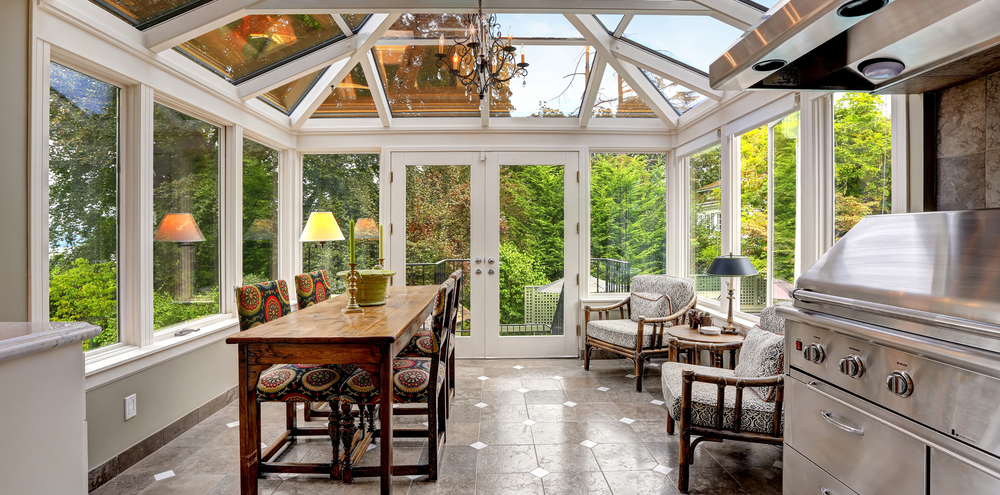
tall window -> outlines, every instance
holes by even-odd
[[[589,293],[629,292],[631,277],[640,274],[665,273],[666,211],[665,170],[666,160],[664,154],[612,153],[596,153],[591,155],[591,240]]]
[[[329,155],[304,155],[302,188],[303,200],[303,226],[312,212],[332,212],[346,238],[348,234],[348,223],[349,219],[370,218],[377,222],[379,218],[379,154],[329,154]],[[337,292],[346,291],[342,279],[335,276],[338,271],[348,270],[349,251],[347,240],[325,243],[321,246],[314,243],[303,245],[303,267],[304,271],[328,270]],[[378,263],[378,242],[374,240],[356,240],[356,251],[358,269],[370,268]],[[384,235],[389,234],[387,227]]]
[[[774,301],[790,299],[788,293],[793,286],[796,274],[795,257],[796,235],[796,180],[799,113],[794,113],[779,120],[741,135],[740,175],[741,179],[740,240],[740,253],[751,259],[759,275],[741,278],[740,305],[742,311],[755,314]]]
[[[154,330],[158,330],[219,312],[219,168],[220,128],[157,103],[154,107],[154,168],[153,189],[154,229],[153,274]]]
[[[835,167],[835,238],[839,239],[866,215],[891,213],[891,123],[889,99],[883,96],[860,93],[844,93],[836,95],[834,113]]]
[[[99,335],[83,343],[84,351],[119,342],[117,286],[118,258],[119,88],[52,62],[50,66],[49,117],[49,316],[51,321],[86,321],[103,328]]]
[[[244,138],[243,150],[243,283],[248,284],[277,279],[278,241],[277,236],[278,214],[278,173],[279,151]]]
[[[687,158],[690,179],[689,208],[690,217],[689,222],[690,235],[689,274],[696,282],[696,290],[700,296],[716,298],[720,295],[720,278],[706,273],[712,261],[721,253],[721,147],[717,145]]]

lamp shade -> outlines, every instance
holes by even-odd
[[[378,225],[372,218],[360,218],[355,225],[355,239],[374,240],[379,239]]]
[[[732,277],[752,276],[758,273],[754,267],[750,259],[744,256],[738,256],[731,255],[716,257],[708,269],[707,274],[721,277],[725,276]]]
[[[300,237],[300,242],[320,242],[345,240],[345,237],[332,212],[312,212],[306,224]]]
[[[154,236],[154,241],[186,243],[201,242],[205,240],[191,213],[168,213],[162,218],[160,223]]]
[[[275,238],[276,228],[276,222],[272,219],[255,219],[250,226],[244,236],[244,240],[272,240]]]

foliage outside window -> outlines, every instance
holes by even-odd
[[[721,245],[721,147],[717,145],[704,151],[694,154],[687,158],[690,180],[689,206],[690,250],[689,276],[695,280],[697,293],[701,296],[712,298],[719,298],[721,286],[719,277],[707,275],[707,271],[713,260],[720,255]]]
[[[278,173],[279,155],[278,151],[245,138],[243,144],[243,240],[242,244],[243,260],[243,284],[251,284],[276,279],[278,263]]]
[[[153,251],[153,277],[154,331],[209,315],[219,313],[219,224],[220,128],[159,104],[155,104],[153,120],[154,162],[153,175],[154,244]]]
[[[302,184],[303,206],[303,227],[311,212],[332,212],[347,239],[349,220],[363,218],[379,219],[380,159],[379,154],[328,154],[323,155],[304,155],[303,160],[303,179]],[[312,242],[302,245],[304,271],[327,270],[336,292],[346,291],[342,278],[336,277],[336,272],[348,270],[349,252],[348,241],[325,242],[321,247]],[[378,242],[374,240],[356,240],[357,269],[368,269],[378,264]],[[386,226],[385,235],[390,234]]]
[[[888,98],[881,96],[862,93],[843,93],[836,95],[834,111],[835,171],[835,239],[839,239],[866,215],[891,213],[891,121]]]
[[[82,343],[84,351],[119,342],[117,283],[118,249],[118,176],[119,88],[52,62],[50,70],[49,113],[49,321],[85,321],[102,327],[100,335]]]
[[[665,272],[666,216],[665,155],[632,153],[596,153],[591,155],[591,236],[589,292],[629,292],[631,277],[641,274],[661,274]]]

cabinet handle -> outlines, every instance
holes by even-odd
[[[831,414],[825,411],[820,411],[821,414],[826,421],[835,426],[843,430],[860,436],[865,435],[862,429],[855,428],[839,421],[835,420]]]

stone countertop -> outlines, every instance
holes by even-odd
[[[61,346],[78,344],[97,335],[101,332],[101,327],[84,322],[62,322],[42,323],[20,322],[0,322],[0,362],[41,352]]]

